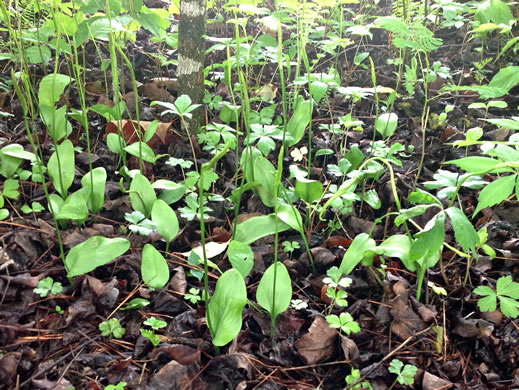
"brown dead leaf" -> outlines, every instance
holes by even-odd
[[[190,388],[191,382],[191,377],[189,367],[186,366],[179,363],[175,360],[172,360],[165,365],[154,375],[149,384],[148,388],[157,390],[180,389],[186,389]]]
[[[309,365],[317,364],[328,360],[334,355],[336,347],[335,341],[338,333],[335,329],[330,328],[328,323],[321,316],[316,316],[307,334],[306,334],[296,341],[295,345],[302,359]]]
[[[122,133],[127,144],[131,144],[139,140],[138,133],[142,136],[151,122],[144,121],[140,121],[140,128],[136,121],[121,120],[120,122],[119,128]],[[174,135],[171,129],[171,123],[165,122],[160,122],[157,126],[155,133],[151,139],[147,143],[153,150],[160,144],[168,144],[174,141]],[[118,133],[118,121],[112,121],[107,123],[105,131],[105,135],[112,133]]]
[[[176,271],[174,275],[171,279],[169,283],[169,287],[175,292],[184,295],[187,289],[187,283],[184,268],[180,266],[175,268],[173,271]]]
[[[411,336],[416,332],[425,329],[425,324],[417,314],[412,309],[408,298],[409,294],[409,290],[407,284],[402,282],[397,282],[393,287],[393,291],[397,296],[390,301],[391,307],[392,305],[390,312],[393,319],[391,330],[395,335],[404,340]]]
[[[341,347],[343,351],[345,358],[345,360],[355,362],[358,358],[359,360],[360,355],[358,347],[355,342],[351,339],[343,335],[340,335],[341,339]]]
[[[167,355],[168,358],[176,361],[181,364],[186,366],[192,364],[198,365],[200,362],[200,350],[185,345],[177,344],[167,346],[154,349],[151,355],[151,359],[156,359],[160,355]]]
[[[451,382],[450,382],[439,377],[429,373],[430,372],[424,372],[422,383],[422,389],[424,390],[447,389],[451,387]]]
[[[173,103],[174,101],[173,96],[166,90],[158,87],[156,83],[146,83],[139,88],[139,92],[141,96],[154,100]]]

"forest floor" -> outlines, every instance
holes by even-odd
[[[322,280],[330,267],[339,265],[354,236],[371,231],[375,219],[396,210],[387,169],[377,180],[368,180],[364,189],[376,191],[382,204],[376,210],[358,201],[348,214],[312,219],[310,246],[316,267],[313,273],[299,235],[293,229],[279,233],[279,259],[287,268],[292,279],[293,299],[300,299],[277,317],[274,338],[270,337],[270,316],[253,305],[245,305],[240,335],[216,354],[206,322],[204,301],[184,299],[204,284],[194,276],[199,268],[184,255],[200,244],[200,222],[177,211],[188,204],[182,199],[173,205],[179,219],[179,234],[171,244],[167,258],[172,278],[164,288],[154,291],[141,282],[141,247],[150,242],[164,254],[165,244],[158,234],[145,235],[129,232],[125,214],[133,212],[129,197],[119,189],[119,159],[106,147],[107,121],[99,115],[89,112],[92,166],[105,168],[107,175],[104,207],[81,226],[68,222],[60,233],[65,252],[91,236],[126,237],[132,242],[129,251],[112,262],[69,282],[60,255],[56,232],[41,184],[21,179],[20,196],[4,206],[13,212],[0,225],[0,389],[100,389],[123,382],[127,389],[343,389],[353,368],[358,369],[364,385],[383,390],[393,384],[397,376],[387,369],[394,358],[418,368],[412,387],[427,389],[506,389],[519,388],[519,322],[498,312],[480,312],[473,289],[508,275],[519,282],[519,206],[515,198],[482,210],[472,221],[477,231],[485,226],[489,235],[486,243],[497,251],[493,260],[482,252],[470,267],[467,284],[463,284],[468,261],[444,246],[440,264],[427,270],[420,302],[416,300],[417,277],[397,259],[375,257],[373,268],[385,264],[383,275],[359,264],[349,276],[353,282],[347,290],[348,308],[332,307]],[[456,149],[451,143],[465,138],[466,128],[482,126],[485,140],[504,141],[512,132],[479,119],[517,116],[519,89],[513,87],[505,97],[508,109],[467,109],[479,97],[473,92],[439,93],[445,81],[440,78],[428,85],[429,105],[423,166],[417,181],[419,189],[440,169],[451,169],[443,163],[479,152],[478,144]],[[329,164],[338,164],[337,155],[355,146],[367,156],[374,140],[382,139],[373,127],[376,111],[373,93],[355,102],[330,89],[326,96],[327,103],[314,107],[312,149],[332,149],[333,155],[316,157],[310,177],[323,183],[340,185],[342,179],[328,170]],[[157,84],[156,77],[170,78],[175,72],[159,66],[149,54],[158,53],[158,46],[149,41],[149,34],[140,31],[135,42],[127,44],[127,54],[132,61],[139,86],[140,120],[158,119],[169,124],[166,144],[153,145],[155,152],[192,162],[194,152],[199,166],[213,156],[192,136],[194,151],[176,116],[160,116],[160,107],[149,105],[152,100],[172,101],[177,92],[172,85]],[[401,89],[394,108],[399,116],[397,129],[384,145],[402,144],[403,148],[395,155],[402,166],[393,165],[397,192],[405,209],[407,196],[413,191],[422,153],[423,84],[417,84],[411,98]],[[371,66],[353,66],[353,59],[359,50],[372,56],[377,85],[395,89],[395,67],[386,62],[396,54],[387,34],[373,29],[373,39],[359,41],[334,56],[327,54],[313,72],[326,72],[334,62],[343,87],[372,88]],[[428,55],[431,64],[437,61],[450,69],[449,78],[455,84],[474,85],[476,76],[490,80],[501,68],[490,61],[480,75],[473,66],[482,56],[475,51],[482,41],[466,39],[467,29],[439,28],[434,33],[444,43]],[[31,148],[23,123],[23,112],[15,92],[2,93],[0,108],[13,115],[0,120],[0,140],[7,144],[18,143],[30,152]],[[230,239],[235,216],[228,200],[209,201],[211,219],[206,223],[207,241],[225,243]],[[274,235],[253,242],[254,265],[246,280],[248,297],[252,300],[261,277],[274,258]],[[249,66],[249,77],[258,85],[274,90],[275,115],[282,115],[279,79],[276,62],[264,66]],[[209,191],[226,199],[235,187],[235,155],[232,149],[215,167],[218,178]],[[182,183],[188,170],[166,164],[164,157],[155,164],[145,164],[143,173],[152,183],[160,178]],[[79,178],[89,171],[85,138],[76,122],[69,139],[82,150],[75,158],[77,176],[71,188],[80,188]],[[330,327],[324,316],[346,310],[357,321],[361,331],[347,335]],[[102,71],[87,73],[86,97],[88,106],[103,103]],[[240,217],[272,213],[251,190],[242,194]],[[309,147],[307,136],[286,154],[282,183],[288,183],[290,164],[304,164],[304,146]],[[364,123],[362,132],[347,128],[337,135],[324,128],[348,114]],[[143,322],[153,316],[168,323],[156,332],[161,340],[156,347],[142,334]],[[126,330],[121,338],[102,337],[98,324],[114,316]],[[388,218],[374,228],[371,236],[377,242],[404,230]],[[64,287],[57,295],[41,297],[33,291],[40,281],[50,276]],[[478,190],[462,189],[458,196],[469,219],[477,206]],[[52,142],[40,120],[35,125],[45,161],[52,154]],[[129,74],[122,68],[121,79],[127,90],[123,98],[131,111],[136,109]],[[210,23],[208,36],[232,37],[231,25]],[[229,89],[221,81],[208,89],[211,97],[220,96],[229,102]],[[91,67],[101,67],[94,46],[86,43],[84,56]],[[486,57],[495,57],[499,50],[499,37],[491,36],[485,46]],[[205,65],[224,62],[225,50],[208,53]],[[23,214],[19,207],[40,201],[45,210]],[[136,297],[150,302],[133,310],[119,310]],[[225,254],[210,258],[223,270],[230,268]],[[73,84],[66,103],[78,108],[77,92]],[[435,213],[431,210],[415,218],[424,227]],[[446,121],[433,123],[449,104],[453,107]],[[459,248],[447,223],[445,242]],[[207,122],[219,122],[218,112],[208,107]],[[253,100],[250,107],[258,112],[271,104]],[[282,242],[301,242],[292,252],[283,250]],[[446,295],[436,294],[426,283],[444,288]],[[277,166],[278,141],[269,160]],[[44,76],[41,68],[34,67],[34,81]],[[214,287],[218,274],[209,274],[210,290]],[[135,159],[129,159],[128,168],[139,168]]]

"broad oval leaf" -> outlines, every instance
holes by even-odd
[[[302,234],[304,234],[302,220],[301,216],[297,210],[293,205],[289,205],[284,203],[278,205],[277,211],[277,215],[279,219],[288,225],[293,229],[297,231]]]
[[[130,242],[124,238],[107,238],[99,236],[94,236],[72,248],[67,255],[65,259],[65,263],[68,277],[72,277],[85,274],[94,270],[98,267],[106,264],[125,253],[130,247]]]
[[[269,215],[259,216],[253,217],[237,225],[235,239],[236,240],[246,244],[250,244],[261,238],[275,233],[276,229],[276,217],[273,213]],[[278,219],[277,227],[279,233],[290,229],[290,226]]]
[[[396,130],[398,123],[398,115],[394,113],[383,113],[376,119],[374,124],[375,130],[379,132],[382,136],[385,139],[393,135]]]
[[[287,270],[283,263],[277,262],[268,267],[260,281],[256,293],[256,300],[259,305],[269,312],[273,323],[274,323],[278,315],[287,309],[291,303],[292,293],[291,280]],[[274,284],[275,286],[275,294],[274,291]]]
[[[150,244],[146,244],[142,250],[141,277],[146,285],[152,288],[159,289],[164,287],[169,280],[169,268],[167,263],[163,256]]]
[[[287,134],[286,134],[289,139],[288,145],[289,147],[293,146],[299,142],[304,136],[305,130],[308,125],[310,121],[310,117],[312,109],[312,102],[309,100],[304,100],[300,98],[296,105],[296,109],[287,124]]]
[[[75,169],[74,146],[70,140],[66,139],[61,144],[57,146],[55,151],[49,159],[47,167],[49,176],[50,176],[54,186],[57,191],[63,198],[67,198],[67,192],[73,182],[75,173]]]
[[[207,305],[207,321],[215,347],[225,345],[234,339],[238,334],[242,325],[242,312],[243,308],[247,302],[247,295],[246,286],[243,278],[237,270],[233,269],[229,269],[217,281],[214,293]]]
[[[157,158],[154,153],[150,146],[143,142],[135,142],[125,147],[124,150],[130,154],[139,158],[140,157],[145,161],[154,164]]]
[[[372,253],[370,250],[376,247],[376,243],[369,235],[365,233],[361,233],[355,237],[344,255],[340,265],[340,269],[344,275],[349,275],[353,270],[360,262],[364,260],[365,255],[368,251]]]
[[[39,88],[38,96],[39,104],[42,105],[54,106],[54,104],[58,101],[66,86],[73,80],[70,76],[62,74],[57,74],[53,73],[43,77],[40,83]]]
[[[160,199],[158,199],[154,202],[151,214],[152,221],[156,223],[156,229],[161,235],[168,243],[174,239],[178,233],[179,227],[178,219],[175,213],[167,203]]]
[[[88,173],[81,179],[81,183],[84,188],[88,189],[88,208],[92,213],[96,213],[103,208],[104,200],[104,196],[106,181],[107,176],[105,168],[99,167],[94,169],[89,173]]]
[[[323,186],[321,182],[314,180],[310,180],[299,176],[296,180],[295,190],[299,197],[304,201],[309,204],[310,204],[317,200],[321,198],[323,194]]]
[[[257,191],[260,198],[265,205],[269,207],[273,207],[273,201],[275,186],[275,179],[276,171],[273,165],[264,156],[258,156],[254,161],[254,181],[258,183]]]
[[[150,217],[152,208],[157,198],[155,192],[150,183],[146,177],[139,173],[138,172],[133,179],[130,186],[130,198],[131,204],[133,209],[142,213],[148,218]]]
[[[499,160],[491,158],[479,156],[471,156],[463,158],[460,159],[447,161],[446,164],[453,164],[457,166],[461,169],[467,172],[474,173],[484,171],[488,171],[496,173],[506,172],[510,172],[512,170],[509,168],[502,168],[491,170],[493,168],[497,165],[501,163]]]
[[[234,240],[232,240],[229,244],[227,252],[228,257],[230,262],[234,269],[238,270],[242,276],[244,278],[249,274],[253,267],[254,263],[254,255],[250,246],[244,243]]]

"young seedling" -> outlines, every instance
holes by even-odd
[[[290,258],[291,258],[293,253],[295,250],[300,248],[300,246],[298,242],[296,241],[285,241],[282,243],[283,247],[283,251],[286,253],[288,253]]]
[[[413,365],[408,364],[404,365],[401,361],[397,359],[393,359],[390,364],[389,369],[388,367],[389,372],[393,373],[397,375],[397,377],[389,389],[390,390],[394,387],[397,382],[402,385],[412,385],[414,382],[414,378],[417,371],[417,367]]]
[[[300,299],[293,299],[290,306],[296,310],[302,310],[308,308],[308,303]]]
[[[344,332],[347,336],[351,333],[356,333],[360,331],[360,328],[357,322],[353,318],[350,313],[346,312],[342,312],[344,313],[340,313],[340,316],[334,315],[329,315],[325,317],[331,328],[339,329],[340,332]]]
[[[347,297],[347,292],[339,288],[346,288],[351,285],[352,281],[350,278],[344,277],[342,271],[338,267],[334,266],[327,271],[328,276],[323,279],[323,283],[328,286],[326,292],[326,296],[332,299],[332,301],[329,310],[330,315],[335,304],[341,307],[347,307],[348,303],[346,299]]]
[[[160,340],[159,335],[155,334],[155,331],[167,326],[167,323],[165,321],[159,320],[152,316],[142,323],[145,325],[150,326],[152,330],[140,328],[141,335],[149,339],[153,346],[155,347],[159,344]]]
[[[98,327],[101,332],[102,336],[109,337],[114,336],[112,337],[118,338],[118,339],[123,337],[125,333],[125,330],[121,325],[118,319],[116,318],[111,318],[111,319],[101,322]]]
[[[128,227],[131,231],[142,235],[149,236],[156,227],[156,223],[146,218],[145,218],[144,214],[138,211],[134,211],[131,213],[126,213],[124,219],[131,223]]]
[[[346,384],[346,389],[350,390],[371,389],[373,388],[369,381],[363,381],[359,383],[356,383],[361,379],[360,370],[356,369],[352,367],[349,375],[345,378]]]
[[[186,293],[184,297],[185,300],[189,300],[192,304],[197,304],[197,302],[201,300],[200,291],[200,289],[196,288],[190,288],[189,293]]]
[[[127,384],[126,382],[119,382],[119,383],[114,385],[112,384],[109,385],[104,388],[104,390],[124,390],[124,389]]]
[[[519,283],[513,282],[512,277],[509,275],[498,278],[495,290],[487,286],[479,286],[474,291],[475,294],[482,296],[477,303],[480,310],[488,312],[495,311],[497,307],[497,301],[499,298],[500,306],[500,310],[503,315],[516,319],[519,315]]]
[[[39,281],[37,287],[33,291],[34,293],[39,295],[41,299],[48,295],[52,296],[61,293],[62,289],[62,284],[59,282],[54,282],[53,278],[49,276]]]

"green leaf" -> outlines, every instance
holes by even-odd
[[[147,285],[152,288],[159,289],[163,288],[169,280],[169,267],[163,256],[150,244],[146,244],[142,251],[141,276],[144,282]]]
[[[302,220],[301,215],[293,205],[289,205],[284,203],[279,203],[277,210],[277,217],[292,228],[302,234],[304,234]]]
[[[446,213],[449,217],[454,231],[456,241],[460,245],[464,252],[468,253],[469,248],[475,256],[476,252],[477,254],[476,247],[479,243],[479,235],[475,230],[472,224],[465,215],[459,208],[452,207],[445,210]]]
[[[249,274],[253,267],[254,263],[254,255],[250,246],[241,242],[234,240],[232,240],[229,244],[227,252],[227,255],[231,264],[233,268],[239,271],[243,278],[245,278]]]
[[[247,295],[246,286],[242,276],[236,269],[228,269],[217,281],[214,294],[209,301],[207,305],[207,321],[213,341],[214,346],[221,346],[225,345],[234,339],[238,334],[241,328],[242,322],[242,312],[243,308],[247,302]]]
[[[150,217],[152,208],[157,198],[155,192],[147,178],[141,174],[137,173],[133,179],[130,186],[130,199],[133,209],[141,212],[148,218]]]
[[[55,151],[50,158],[47,166],[49,175],[57,192],[65,199],[67,196],[67,192],[73,182],[75,174],[75,169],[74,146],[70,140],[66,139],[61,144],[57,146]],[[59,159],[57,158],[59,153]]]
[[[69,76],[62,74],[55,74],[54,73],[43,77],[39,85],[38,95],[39,105],[44,105],[53,106],[59,100],[61,95],[64,91],[66,87],[73,79]]]
[[[513,282],[513,278],[509,275],[507,276],[499,278],[496,285],[497,292],[500,296],[504,295],[514,299],[519,299],[519,283]]]
[[[71,220],[75,221],[79,224],[83,223],[88,217],[88,212],[87,199],[88,195],[84,188],[73,193],[66,198],[65,202],[61,205],[57,214],[55,218],[62,220]]]
[[[107,136],[106,143],[107,141],[107,146],[112,153],[120,155],[123,151],[123,146],[124,148],[125,143],[122,137],[119,135],[115,133],[109,133]]]
[[[102,209],[104,202],[104,196],[106,181],[107,176],[105,168],[99,167],[94,169],[89,173],[86,174],[81,180],[82,187],[88,190],[87,195],[88,193],[88,208],[92,213],[96,213]]]
[[[273,213],[269,215],[252,217],[237,225],[236,233],[234,239],[246,244],[250,244],[261,238],[275,233],[276,229],[276,217]],[[278,219],[277,226],[278,224],[278,232],[282,232],[290,229],[290,226]]]
[[[291,147],[298,143],[302,139],[304,135],[305,130],[309,123],[312,108],[312,104],[310,100],[305,100],[300,96],[296,104],[296,108],[292,116],[287,124],[287,135],[289,138],[288,146]]]
[[[474,217],[478,212],[484,208],[493,206],[500,203],[510,196],[513,192],[517,177],[517,175],[509,175],[495,180],[482,189],[478,197],[478,204],[474,212],[472,217]]]
[[[300,198],[307,203],[310,204],[317,200],[321,198],[323,194],[323,186],[321,182],[314,180],[310,180],[300,176],[301,177],[296,177],[295,191]]]
[[[501,163],[500,161],[492,158],[477,156],[470,156],[472,157],[467,157],[456,160],[451,160],[446,162],[446,164],[453,164],[457,166],[461,169],[468,172],[473,173],[490,170],[497,165]],[[490,171],[490,172],[499,173],[511,171],[511,169],[507,168],[503,168]]]
[[[377,254],[381,254],[390,257],[395,257],[400,259],[406,268],[412,272],[416,272],[416,267],[415,263],[410,261],[410,252],[412,243],[409,237],[405,235],[394,235],[389,237],[380,244],[374,250]]]
[[[158,319],[153,316],[143,322],[143,324],[144,324],[151,327],[154,330],[158,330],[166,327],[167,325],[168,324],[164,321]]]
[[[124,150],[130,154],[139,158],[140,157],[145,161],[150,163],[155,164],[157,158],[154,153],[150,146],[143,142],[135,142],[125,147],[124,146]],[[142,150],[142,155],[141,153]]]
[[[292,296],[291,280],[287,270],[284,264],[278,262],[273,264],[267,268],[262,277],[256,291],[256,299],[259,305],[269,312],[273,324],[274,323],[278,315],[283,312],[289,307]]]
[[[119,309],[122,310],[136,310],[149,305],[150,301],[147,300],[142,298],[134,298],[128,302],[128,304],[121,308]]]
[[[9,215],[9,211],[6,209],[2,209],[4,208],[0,209],[0,220],[2,220],[6,219]]]
[[[416,240],[412,245],[410,255],[410,260],[413,261],[422,262],[421,266],[428,268],[432,266],[426,262],[437,259],[437,255],[443,246],[445,233],[444,228],[445,212],[439,212],[427,223],[423,230],[415,235]]]
[[[130,243],[127,239],[121,238],[107,238],[98,236],[94,236],[72,248],[67,255],[65,259],[65,263],[68,277],[72,277],[85,274],[94,270],[98,267],[106,264],[127,251],[130,247]]]
[[[355,237],[344,255],[340,265],[340,269],[344,275],[349,275],[353,270],[360,262],[364,260],[364,257],[367,251],[377,246],[375,242],[369,235],[365,233],[361,233]]]
[[[6,198],[14,199],[18,197],[19,195],[19,190],[18,192],[19,186],[19,181],[15,179],[9,179],[5,180],[2,192],[3,196],[8,197]]]
[[[259,197],[266,206],[271,207],[274,205],[273,201],[275,186],[275,175],[276,171],[273,165],[266,158],[262,156],[258,156],[254,161],[254,181],[258,183],[257,189]]]
[[[398,123],[398,115],[394,113],[383,113],[376,119],[374,124],[375,130],[381,134],[384,139],[385,139],[393,135],[396,130]]]
[[[152,220],[156,223],[156,229],[166,241],[168,243],[174,239],[178,233],[179,228],[178,219],[175,213],[169,205],[161,199],[158,199],[154,202],[152,210],[151,215]]]

